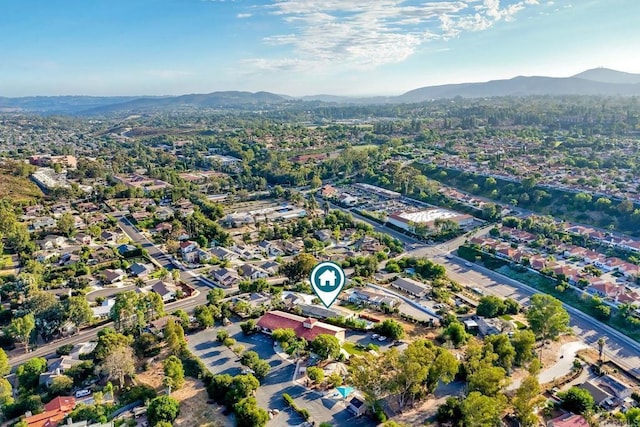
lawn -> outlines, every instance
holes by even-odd
[[[361,345],[353,343],[346,341],[342,347],[345,351],[351,355],[356,355],[360,356],[365,354],[368,350]],[[377,351],[380,347],[372,343],[366,347],[372,347],[370,348]]]

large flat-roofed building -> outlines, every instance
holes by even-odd
[[[437,220],[450,220],[456,222],[460,227],[464,227],[473,223],[474,219],[471,215],[463,214],[440,208],[434,208],[417,211],[397,212],[389,215],[388,222],[399,228],[412,232],[417,224],[426,225],[433,228]]]
[[[303,338],[311,343],[318,335],[323,334],[334,336],[338,339],[340,343],[344,342],[346,329],[321,322],[316,319],[308,318],[276,310],[268,312],[261,317],[257,324],[261,331],[270,335],[275,329],[293,329],[298,338]]]
[[[29,157],[30,164],[43,167],[48,166],[53,166],[54,164],[58,164],[67,168],[74,169],[77,167],[77,160],[75,156],[67,155],[54,156],[48,155],[36,155]]]

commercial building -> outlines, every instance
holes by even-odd
[[[435,228],[436,221],[449,220],[455,222],[461,227],[469,226],[474,222],[474,218],[470,215],[462,214],[442,208],[433,208],[416,211],[396,212],[388,216],[388,223],[404,230],[411,231],[415,230],[416,224],[425,225],[431,228]]]

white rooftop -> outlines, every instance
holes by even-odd
[[[445,219],[451,219],[461,216],[458,213],[444,209],[435,208],[437,209],[430,209],[421,211],[413,212],[401,212],[396,215],[408,221],[416,223],[426,223],[433,222],[438,219],[444,220]]]

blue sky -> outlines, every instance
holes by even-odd
[[[524,75],[568,76],[598,65],[640,74],[640,24],[640,1],[634,0],[297,0],[1,0],[0,5],[0,96],[53,95],[147,95],[205,93],[220,90],[267,91],[297,96],[325,93],[339,95],[399,94],[418,87],[439,84],[489,80]]]

